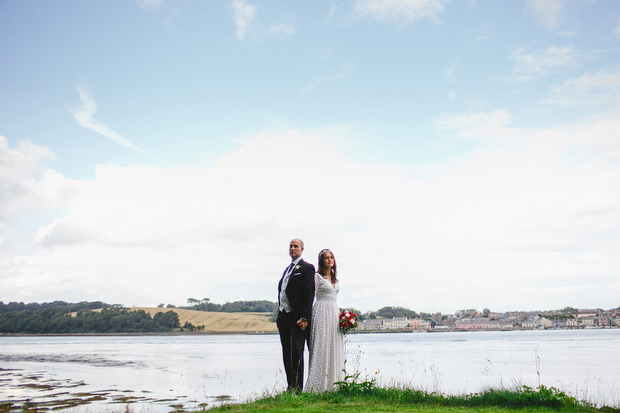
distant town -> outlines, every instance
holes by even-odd
[[[367,318],[360,322],[358,329],[360,332],[393,331],[426,331],[430,332],[449,331],[491,330],[556,329],[620,328],[620,308],[608,310],[596,309],[575,309],[570,306],[561,310],[541,311],[519,311],[500,313],[486,309],[481,312],[474,310],[460,310],[456,314],[442,315],[441,313],[427,314],[417,317],[402,316],[389,318],[385,317]]]
[[[223,304],[212,303],[207,297],[201,300],[189,298],[187,306],[179,307],[169,304],[161,304],[156,307],[125,307],[119,304],[108,304],[100,301],[72,303],[57,301],[44,303],[0,302],[0,334],[147,334],[158,333],[269,333],[277,331],[275,320],[279,304],[267,300],[230,302]],[[357,332],[431,332],[454,331],[484,331],[566,329],[620,328],[620,307],[613,309],[581,309],[566,307],[560,310],[494,312],[485,307],[481,312],[475,309],[463,309],[450,314],[419,312],[403,307],[386,306],[374,311],[363,312],[353,308],[346,308],[359,316]]]

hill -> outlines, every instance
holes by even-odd
[[[233,333],[234,332],[277,332],[276,323],[269,320],[273,313],[261,313],[257,312],[249,313],[234,313],[212,312],[189,310],[174,308],[142,307],[133,307],[129,310],[134,311],[143,310],[152,317],[159,312],[173,311],[177,313],[181,326],[188,322],[197,327],[201,326],[205,327],[203,331],[208,332]]]

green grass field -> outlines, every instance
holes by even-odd
[[[230,404],[210,409],[209,412],[356,412],[485,412],[493,413],[510,412],[606,412],[620,413],[620,407],[603,407],[597,408],[586,402],[579,401],[556,389],[542,386],[536,390],[526,387],[516,390],[488,390],[482,393],[459,396],[447,396],[408,389],[380,388],[366,382],[365,386],[358,383],[349,383],[342,386],[338,391],[318,394],[308,394],[294,395],[287,392],[273,396],[264,397],[251,403],[241,404]]]

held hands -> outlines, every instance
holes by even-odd
[[[308,321],[304,320],[305,319],[301,319],[296,322],[296,323],[302,331],[304,331],[308,325]]]

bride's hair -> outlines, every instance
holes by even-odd
[[[323,258],[326,253],[330,253],[332,255],[334,264],[332,268],[331,267],[331,272],[332,282],[334,283],[338,281],[337,278],[337,266],[335,256],[331,250],[329,249],[325,249],[321,250],[318,256],[318,272],[322,275],[324,275],[326,269],[323,262]]]

